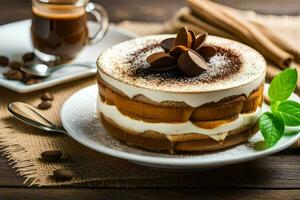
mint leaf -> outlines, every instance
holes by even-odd
[[[296,130],[292,131],[289,131],[284,133],[284,135],[291,136],[296,135],[300,133],[300,130]]]
[[[283,119],[286,126],[299,126],[300,124],[300,104],[294,101],[288,100],[279,104],[278,109],[279,114],[280,114]]]
[[[272,81],[269,88],[268,94],[270,98],[271,102],[282,101],[283,101],[289,98],[289,97],[294,90],[295,89],[298,77],[298,75],[296,69],[292,69],[288,68],[276,75]]]
[[[275,101],[271,103],[271,109],[272,113],[274,113],[278,111],[278,106],[279,106],[281,102],[279,101]]]
[[[283,136],[284,132],[284,123],[281,117],[276,117],[270,112],[266,112],[261,115],[259,123],[259,127],[265,140],[265,143],[270,147],[274,146],[281,138]]]

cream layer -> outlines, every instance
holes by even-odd
[[[102,114],[106,117],[112,120],[121,127],[127,130],[135,132],[142,133],[148,131],[155,131],[163,134],[170,135],[177,135],[191,133],[195,133],[199,134],[206,135],[217,141],[224,140],[228,134],[229,131],[233,130],[249,125],[256,123],[262,111],[261,107],[258,107],[256,111],[252,113],[246,114],[240,114],[237,119],[233,121],[217,127],[212,129],[207,129],[201,128],[195,125],[191,121],[180,123],[152,123],[134,119],[122,114],[117,108],[116,106],[105,104],[98,96],[97,103],[97,111]]]
[[[104,73],[100,70],[98,70],[99,76],[100,74],[101,79],[113,87],[119,90],[131,99],[138,95],[143,95],[151,100],[159,103],[167,101],[179,102],[183,102],[192,107],[198,107],[204,104],[212,102],[217,102],[227,97],[239,95],[244,95],[249,96],[251,92],[258,88],[264,81],[265,77],[265,73],[263,73],[249,83],[227,89],[208,92],[190,93],[180,93],[155,90],[155,89],[151,90],[151,89],[139,87],[122,82],[111,77]]]

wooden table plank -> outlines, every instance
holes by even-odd
[[[116,199],[129,200],[136,199],[141,200],[164,199],[180,200],[188,198],[193,199],[208,199],[212,200],[217,199],[224,199],[228,200],[245,199],[251,200],[264,199],[280,200],[287,199],[299,199],[300,194],[300,190],[263,190],[239,189],[235,190],[231,189],[201,189],[203,190],[195,189],[156,189],[157,190],[149,189],[125,189],[127,190],[119,189],[79,189],[68,189],[64,188],[60,189],[47,188],[33,189],[28,189],[0,188],[0,199],[10,200],[23,199],[21,200],[43,199],[43,200],[54,199],[72,200],[77,199]]]
[[[95,2],[104,6],[108,12],[111,22],[116,22],[124,20],[152,21],[163,21],[171,18],[176,11],[185,4],[185,0],[163,0],[165,1],[157,0],[153,0],[149,1],[145,0],[144,1],[138,0],[129,0],[124,1],[120,0],[94,0],[91,2]],[[1,14],[0,15],[0,24],[4,24],[10,22],[30,18],[31,14],[31,10],[30,8],[31,4],[31,0],[1,0],[0,5]]]
[[[299,157],[300,150],[295,150],[293,151],[285,151],[284,153],[268,157],[250,162],[228,166],[222,168],[194,173],[190,174],[188,173],[181,175],[185,177],[182,183],[181,187],[213,188],[215,187],[230,188],[254,188],[265,189],[270,188],[285,189],[300,189],[300,155]],[[23,178],[17,176],[8,166],[6,161],[3,157],[0,161],[0,186],[19,187],[27,187],[22,184]],[[88,187],[87,183],[76,185],[76,187]],[[75,186],[66,186],[70,188]]]
[[[22,178],[18,176],[17,175],[14,170],[10,168],[6,159],[6,158],[0,156],[0,187],[5,186],[22,186],[23,178]]]
[[[185,5],[185,0],[153,0],[149,1],[145,0],[128,0],[124,1],[120,0],[91,0],[102,5],[107,9],[111,22],[118,22],[124,20],[153,21],[164,21],[170,18],[180,8]],[[256,0],[215,0],[219,2],[238,8],[255,10],[261,13],[271,14],[289,14],[291,15],[300,14],[300,0],[286,0],[283,7],[282,4],[282,0],[270,0],[266,1]],[[1,0],[0,5],[1,14],[0,15],[0,24],[4,24],[10,22],[30,18],[31,13],[30,8],[31,4],[31,0]]]

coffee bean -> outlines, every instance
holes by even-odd
[[[0,56],[0,66],[3,66],[4,67],[9,65],[9,58],[5,56],[1,55]]]
[[[74,176],[73,172],[71,170],[67,169],[60,168],[62,169],[57,169],[53,171],[53,177],[55,180],[62,181],[66,181],[72,179]]]
[[[25,72],[23,72],[23,80],[21,80],[25,83],[32,78],[34,77],[32,75]]]
[[[25,79],[25,83],[28,85],[31,85],[36,84],[41,82],[41,79],[35,78],[27,78],[29,79]]]
[[[12,61],[10,64],[10,67],[13,69],[19,69],[24,66],[23,65],[21,62],[16,61]]]
[[[41,102],[38,106],[38,108],[42,110],[46,110],[52,107],[52,102],[50,101],[45,101]]]
[[[10,70],[5,73],[4,74],[5,78],[11,80],[21,80],[23,79],[23,75],[21,71],[12,69]]]
[[[53,150],[51,151],[46,151],[41,153],[42,160],[48,162],[53,162],[58,161],[60,160],[62,156],[62,152],[57,150]]]
[[[29,62],[34,60],[35,56],[36,55],[32,52],[30,52],[25,54],[22,56],[22,58],[24,63]]]
[[[54,99],[52,94],[48,92],[44,92],[41,96],[41,99],[45,101],[50,100],[48,101],[52,101]]]

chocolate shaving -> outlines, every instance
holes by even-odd
[[[195,42],[193,48],[195,51],[198,51],[204,44],[208,34],[207,33],[203,33],[203,34],[198,35],[195,40]]]
[[[168,38],[166,39],[162,41],[161,41],[160,45],[164,50],[167,54],[175,45],[175,38]]]
[[[186,48],[186,47],[182,45],[177,45],[179,46],[176,46],[169,51],[169,54],[174,57],[178,58],[182,53],[188,50],[188,48]]]
[[[188,48],[193,48],[196,40],[196,34],[192,31],[189,30],[189,35],[191,36],[192,40],[191,46]]]
[[[203,46],[196,52],[199,54],[207,61],[217,53],[217,49],[215,47],[206,45],[204,46]]]
[[[205,44],[206,39],[208,34],[204,33],[197,36],[196,37],[195,33],[189,30],[185,26],[178,31],[176,38],[169,38],[161,41],[160,45],[165,52],[161,52],[155,53],[147,57],[147,61],[150,65],[150,70],[157,72],[161,72],[175,70],[179,68],[181,72],[185,75],[189,77],[198,76],[204,71],[208,69],[207,61],[217,53],[216,48]]]
[[[160,52],[150,55],[147,59],[147,61],[150,65],[152,70],[157,71],[167,71],[173,68],[170,68],[170,66],[175,66],[176,64],[176,58],[175,58],[168,54],[164,52]]]
[[[190,48],[192,43],[193,43],[192,39],[193,41],[192,35],[191,35],[186,27],[184,27],[180,29],[175,40],[175,44],[176,46],[178,45],[182,45],[188,47],[186,48]]]
[[[178,62],[178,66],[180,69],[186,76],[191,77],[197,76],[201,74],[204,71],[208,69],[208,65],[207,65],[205,60],[196,52],[192,50],[185,51],[187,52],[182,53],[177,62]]]

